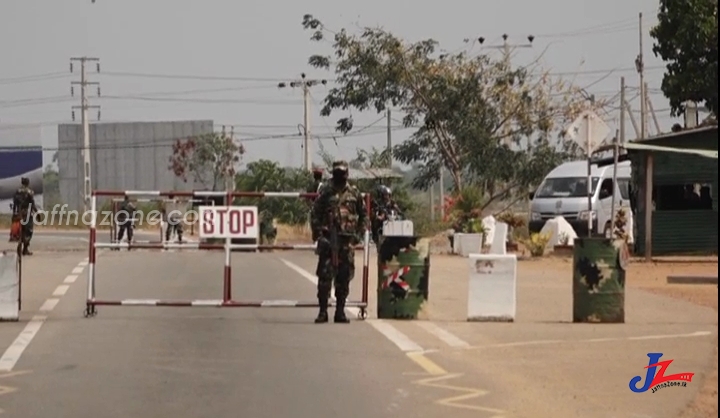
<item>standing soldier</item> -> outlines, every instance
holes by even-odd
[[[313,184],[307,191],[307,193],[319,193],[321,188],[323,184],[323,170],[319,168],[315,168],[314,170],[313,168]]]
[[[124,235],[127,231],[127,241],[129,245],[132,241],[133,235],[133,222],[136,209],[132,202],[130,202],[130,198],[126,195],[120,205],[116,217],[117,217],[116,222],[119,228],[116,242],[121,243]]]
[[[328,305],[333,279],[335,284],[336,309],[334,319],[335,323],[350,323],[344,311],[346,301],[349,294],[349,285],[354,275],[354,246],[360,242],[367,227],[368,220],[362,195],[356,187],[348,184],[348,164],[343,161],[333,162],[332,181],[321,188],[321,193],[315,201],[312,212],[312,230],[313,240],[318,242],[318,262],[316,273],[318,277],[317,294],[320,309],[315,323],[328,323]]]
[[[277,234],[277,230],[274,217],[267,211],[263,211],[260,215],[260,245],[274,245]]]
[[[33,234],[34,216],[37,211],[33,190],[29,186],[29,179],[24,176],[21,180],[21,186],[16,192],[13,198],[13,209],[15,217],[20,217],[20,242],[22,246],[22,255],[33,255],[29,250],[30,242]]]
[[[182,244],[183,228],[183,219],[185,211],[184,210],[186,205],[177,198],[173,196],[169,196],[169,201],[164,202],[163,207],[163,212],[165,215],[166,226],[165,235],[165,241],[170,241],[173,234],[177,236],[178,242]]]

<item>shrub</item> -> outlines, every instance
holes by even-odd
[[[540,257],[544,255],[546,247],[550,240],[551,236],[548,234],[534,233],[528,238],[530,239],[523,240],[523,243],[533,257]]]

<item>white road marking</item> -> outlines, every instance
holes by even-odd
[[[60,300],[56,298],[51,298],[46,300],[40,308],[40,312],[48,312],[53,310]]]
[[[448,345],[455,348],[466,348],[470,347],[470,344],[448,331],[442,328],[431,322],[421,321],[416,321],[415,324],[436,337]]]
[[[30,321],[11,345],[0,358],[0,372],[10,372],[14,367],[27,347],[41,328],[47,317],[43,315],[35,315]]]
[[[653,335],[628,337],[601,338],[578,340],[540,340],[493,344],[478,346],[470,346],[465,349],[504,348],[515,347],[524,347],[538,345],[549,345],[570,344],[572,343],[581,344],[626,341],[636,341],[651,340],[666,339],[693,338],[713,335],[711,331],[698,331],[693,333],[677,334]]]
[[[423,348],[389,323],[379,320],[366,320],[369,324],[404,352],[424,352]],[[317,277],[304,269],[289,261],[281,259],[284,264],[312,283],[317,285]],[[349,307],[345,309],[352,315],[357,316],[359,313],[359,308],[355,307]]]
[[[52,295],[55,296],[64,296],[67,292],[69,288],[69,285],[63,284],[61,285],[59,285],[55,290]]]
[[[6,350],[0,359],[0,372],[9,372],[13,369],[25,350],[37,334],[46,320],[47,315],[34,315],[12,344]],[[73,270],[73,274],[67,276],[63,282],[67,284],[61,284],[54,290],[53,295],[60,297],[66,294],[69,288],[69,284],[74,282],[78,279],[76,274],[80,274],[88,263],[88,259],[83,259]],[[59,302],[60,298],[48,298],[38,310],[44,314],[50,313],[56,307]]]

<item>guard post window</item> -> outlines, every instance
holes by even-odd
[[[701,210],[712,210],[713,208],[711,184],[682,184],[660,185],[653,188],[653,196],[655,203],[655,210],[660,211]]]

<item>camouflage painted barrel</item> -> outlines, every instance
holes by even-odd
[[[430,261],[429,252],[430,240],[426,238],[389,236],[379,238],[378,254],[377,316],[381,319],[416,319],[424,303],[428,298]]]
[[[577,238],[574,242],[573,273],[573,322],[614,323],[623,323],[625,313],[624,309],[625,299],[625,272],[629,255],[627,246],[623,241],[600,238]]]

